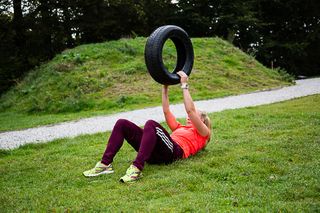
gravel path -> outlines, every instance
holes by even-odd
[[[45,126],[17,131],[12,131],[0,133],[0,149],[13,149],[25,144],[32,143],[42,143],[51,141],[59,138],[72,137],[84,134],[91,134],[113,130],[112,129],[115,123],[119,118],[125,118],[133,121],[137,124],[141,126],[149,119],[153,119],[161,123],[164,119],[161,107],[152,107],[154,108],[149,108],[120,113],[108,116],[101,116],[83,119],[76,121],[62,123],[51,126]],[[198,109],[210,112],[216,112],[228,109],[234,109],[267,104],[293,99],[294,98],[306,96],[320,93],[320,78],[312,78],[314,79],[297,80],[296,85],[274,90],[257,92],[235,96],[195,102]],[[171,105],[171,109],[177,118],[185,117],[186,116],[183,104],[177,104],[175,105]]]

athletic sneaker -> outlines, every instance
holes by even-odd
[[[97,162],[96,166],[92,169],[88,170],[84,172],[83,173],[84,176],[89,177],[93,177],[104,174],[109,174],[114,172],[112,165],[113,164],[110,164],[107,166],[101,163],[102,162]]]
[[[127,169],[125,176],[124,174],[124,176],[120,178],[120,182],[126,183],[129,182],[133,182],[141,178],[142,178],[142,173],[136,166],[132,165]]]

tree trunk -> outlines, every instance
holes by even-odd
[[[15,43],[19,51],[18,52],[20,53],[18,53],[20,56],[25,47],[25,29],[23,21],[22,9],[21,0],[14,0],[13,3],[14,14],[13,19],[13,28],[15,32]]]
[[[53,56],[52,38],[51,40],[52,33],[52,24],[50,16],[51,12],[50,3],[50,1],[46,0],[40,0],[40,6],[41,20],[43,40],[43,44],[45,45],[45,54],[48,58],[52,58]]]

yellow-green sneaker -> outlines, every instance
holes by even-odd
[[[101,163],[102,162],[97,162],[96,166],[92,169],[88,170],[82,173],[86,177],[93,177],[104,174],[109,174],[114,172],[112,165],[113,164],[110,164],[107,166]]]
[[[126,183],[129,182],[134,182],[141,178],[142,178],[142,173],[136,166],[132,165],[127,169],[125,176],[124,174],[124,176],[120,178],[120,182]]]

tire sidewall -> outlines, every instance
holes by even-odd
[[[193,47],[190,39],[188,35],[182,28],[172,25],[167,25],[158,28],[151,34],[147,41],[145,49],[145,58],[147,67],[150,74],[158,83],[170,85],[176,84],[180,83],[180,77],[175,73],[181,70],[185,72],[188,76],[191,73],[193,64],[194,56]],[[172,40],[176,48],[177,52],[177,60],[175,69],[171,72],[166,69],[162,58],[163,50],[165,43],[168,39]]]

